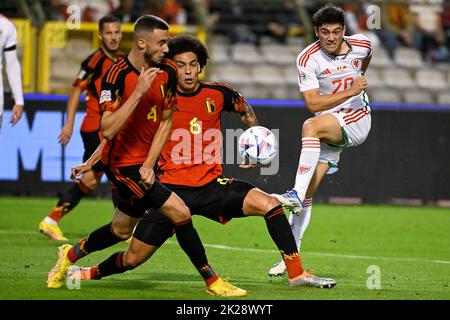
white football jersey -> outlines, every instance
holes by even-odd
[[[344,37],[344,41],[351,47],[347,54],[334,57],[322,50],[318,40],[303,50],[297,57],[298,81],[299,87],[301,92],[319,88],[321,94],[331,94],[340,92],[350,87],[354,79],[361,75],[361,68],[363,60],[371,54],[371,42],[367,36],[360,34]],[[363,91],[358,95],[350,98],[343,103],[331,109],[316,113],[316,115],[323,113],[329,113],[341,110],[350,109],[354,110],[364,108],[369,110],[367,94]]]
[[[7,18],[4,16],[0,14],[0,49],[2,54],[0,56],[0,63],[1,65],[3,55],[3,51],[16,45],[17,45],[18,41],[16,29],[12,22]]]
[[[16,29],[12,22],[7,18],[0,14],[0,112],[1,114],[3,103],[3,83],[2,70],[3,52],[7,49],[15,46],[18,42],[17,34]]]

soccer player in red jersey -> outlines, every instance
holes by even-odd
[[[222,145],[220,116],[223,111],[239,113],[243,123],[248,126],[257,125],[257,119],[252,109],[241,95],[230,86],[222,83],[200,82],[198,78],[200,72],[206,64],[208,56],[207,49],[197,38],[185,35],[172,38],[169,42],[169,56],[178,66],[177,102],[173,118],[172,132],[161,154],[157,173],[159,181],[181,197],[193,214],[199,214],[217,222],[225,224],[233,218],[256,216],[264,217],[269,233],[279,250],[287,266],[289,278],[288,284],[292,286],[300,285],[324,288],[333,287],[336,283],[333,279],[321,278],[304,271],[289,224],[279,201],[266,193],[247,182],[223,176],[220,155]],[[69,276],[81,279],[97,279],[134,268],[147,260],[175,231],[168,218],[152,209],[142,218],[137,226],[128,249],[123,255],[123,264],[119,266],[113,259],[118,253],[98,265],[91,268],[74,269]]]
[[[99,38],[101,43],[100,48],[92,53],[83,61],[77,78],[74,82],[67,106],[67,120],[58,138],[60,143],[65,146],[69,143],[72,135],[76,112],[78,108],[81,94],[86,90],[86,113],[80,129],[85,151],[83,157],[83,161],[87,160],[96,149],[102,139],[100,131],[100,123],[101,115],[99,101],[100,89],[102,77],[113,63],[121,56],[119,48],[122,37],[120,20],[112,15],[106,15],[99,20]],[[102,165],[99,161],[94,168],[75,181],[68,189],[63,192],[54,208],[39,224],[39,230],[50,238],[56,240],[67,240],[58,225],[61,218],[75,207],[84,196],[98,189],[103,172]]]
[[[90,253],[101,250],[130,237],[140,217],[149,209],[153,208],[167,218],[171,227],[175,229],[178,241],[205,281],[208,291],[215,295],[245,296],[246,291],[236,287],[218,277],[209,264],[201,241],[193,226],[189,209],[177,195],[156,181],[153,170],[170,132],[172,123],[172,106],[176,101],[174,97],[177,81],[177,67],[173,62],[163,58],[168,52],[169,27],[165,21],[155,16],[147,15],[139,18],[135,23],[133,47],[128,56],[114,64],[103,77],[100,100],[103,110],[101,121],[101,130],[105,140],[100,146],[102,162],[107,176],[117,189],[118,203],[112,222],[99,228],[73,246],[65,245],[58,248],[58,261],[48,275],[47,288],[60,288],[70,265]],[[108,259],[105,268],[98,268],[97,273],[111,274],[110,268],[128,269],[124,252],[118,252]]]

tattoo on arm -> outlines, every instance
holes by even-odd
[[[258,121],[256,116],[251,106],[245,101],[245,108],[241,113],[240,111],[241,121],[249,127],[255,126],[258,125]]]

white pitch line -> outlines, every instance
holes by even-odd
[[[446,260],[433,260],[414,258],[385,257],[379,256],[369,256],[353,255],[339,254],[319,252],[306,252],[305,255],[328,257],[332,257],[349,259],[366,260],[385,260],[407,262],[420,262],[427,263],[446,264],[450,264],[450,261]],[[210,248],[232,251],[239,251],[260,253],[271,254],[278,253],[278,250],[264,249],[246,248],[229,246],[216,244],[204,244],[205,247]],[[31,235],[36,235],[40,232],[36,231],[36,232],[20,230],[0,230],[0,234],[8,234]],[[177,241],[169,240],[165,243],[174,244],[178,244]]]
[[[432,260],[413,258],[384,257],[380,256],[370,256],[350,255],[329,253],[307,252],[306,251],[305,255],[331,257],[351,259],[366,260],[386,260],[408,262],[420,262],[431,263],[450,264],[450,261],[442,260]],[[272,254],[279,252],[277,250],[263,249],[245,248],[228,246],[224,245],[210,244],[204,244],[205,247],[233,251],[243,251],[247,252],[268,253]],[[177,242],[170,240],[165,243],[177,244]]]

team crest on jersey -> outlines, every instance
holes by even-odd
[[[358,59],[353,59],[351,63],[353,68],[356,70],[359,70],[361,66],[361,61]]]
[[[213,101],[210,97],[206,98],[205,103],[206,111],[209,113],[214,113],[215,111],[215,106],[214,99]]]
[[[312,168],[309,166],[301,165],[298,169],[298,174],[305,174]]]

